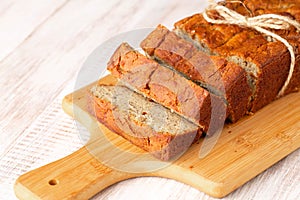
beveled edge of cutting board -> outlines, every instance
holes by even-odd
[[[300,147],[300,138],[299,134],[291,133],[291,129],[283,131],[282,130],[291,125],[295,127],[295,132],[299,131],[300,125],[300,116],[295,116],[295,119],[288,121],[287,125],[281,128],[278,132],[274,131],[272,127],[277,122],[272,122],[275,116],[283,117],[284,109],[287,113],[300,111],[300,103],[296,101],[300,96],[299,92],[287,96],[272,103],[256,113],[254,116],[247,116],[235,124],[226,125],[218,142],[213,151],[205,158],[199,160],[198,153],[201,143],[195,144],[180,158],[169,166],[156,172],[149,174],[145,173],[138,176],[156,176],[170,178],[190,185],[214,197],[220,198],[225,196],[233,191],[271,166],[292,152]],[[63,107],[66,113],[73,117],[77,120],[73,112],[73,103],[84,113],[87,113],[84,107],[84,102],[85,94],[90,87],[97,83],[92,84],[70,94],[65,97],[63,101]],[[91,120],[88,122],[78,120],[81,123],[89,129],[90,123],[95,123],[99,124],[96,119],[90,116]],[[111,85],[115,80],[109,75],[100,80]],[[252,129],[250,125],[255,126],[251,123],[261,124],[266,119],[261,131],[256,128]],[[126,140],[118,136],[118,140]],[[108,130],[107,134],[114,134]],[[228,155],[235,155],[233,158]]]

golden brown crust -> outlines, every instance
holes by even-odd
[[[194,45],[178,36],[163,26],[160,25],[142,41],[141,46],[145,52],[156,59],[160,60],[181,73],[191,80],[211,89],[222,96],[227,100],[231,120],[234,122],[244,116],[248,110],[248,105],[252,92],[247,82],[246,73],[242,68],[235,64],[227,61],[223,58],[216,56],[210,56],[198,50]]]
[[[148,97],[194,122],[201,126],[206,133],[210,125],[210,121],[212,117],[220,117],[218,116],[211,116],[211,96],[209,92],[192,82],[179,75],[179,74],[167,68],[162,66],[156,62],[137,52],[132,50],[131,47],[125,48],[126,44],[122,44],[115,53],[109,63],[108,68],[112,73],[115,76],[121,79],[121,81]],[[219,99],[216,106],[220,106],[220,110],[224,109],[225,105],[221,98],[214,97],[215,99]],[[125,53],[118,52],[121,50],[127,52]],[[124,55],[117,57],[115,55]]]
[[[253,15],[269,14],[273,13],[274,14],[284,15],[287,16],[294,17],[299,20],[300,6],[300,1],[298,0],[267,0],[269,1],[261,0],[245,0],[243,1],[245,5],[250,11]],[[233,5],[235,10],[239,9],[240,11],[246,13],[245,9],[242,8],[241,4],[237,4],[235,5],[227,3],[226,7],[232,7]]]
[[[258,67],[258,72],[256,78],[256,89],[252,104],[250,111],[255,112],[272,101],[277,98],[278,93],[286,79],[288,74],[288,70],[290,66],[290,55],[285,46],[280,42],[268,42],[263,35],[251,29],[238,27],[234,25],[214,25],[206,22],[201,14],[197,14],[175,23],[175,27],[185,32],[191,37],[209,49],[211,54],[217,54],[225,57],[232,56],[237,56],[246,61],[254,64]],[[274,5],[271,10],[266,9],[262,9],[266,3],[254,1],[245,1],[246,6],[250,7],[252,12],[261,14],[270,12],[279,13],[285,12],[285,15],[290,15],[295,18],[298,19],[299,8],[295,5],[291,6],[287,9],[277,9]],[[287,38],[289,42],[293,45],[296,50],[295,52],[297,58],[299,55],[298,46],[300,42],[300,38],[292,27],[289,32],[283,31],[275,31],[279,34]],[[300,75],[299,62],[297,62],[295,68],[292,79],[288,88],[285,92],[285,95],[293,91],[297,91],[300,85]],[[245,9],[240,5],[234,5],[230,4],[232,8],[246,15]],[[289,3],[284,3],[285,6],[289,6]]]
[[[191,37],[192,39],[197,40],[197,39],[202,40],[203,44],[205,44],[207,48],[211,49],[212,50],[218,47],[223,45],[235,35],[243,30],[243,29],[236,25],[214,25],[209,23],[203,18],[202,14],[196,14],[194,15],[186,18],[175,23],[175,28],[182,29],[186,31]]]
[[[300,22],[300,0],[284,0],[286,1],[278,0],[271,0],[267,1],[261,0],[245,0],[244,3],[247,7],[254,15],[269,14],[274,13],[272,14],[277,14],[289,17]],[[300,53],[299,49],[300,39],[300,35],[292,25],[289,30],[281,30],[273,31],[289,41],[288,42],[294,47],[294,51],[296,55],[296,63],[294,71],[293,76],[288,87],[285,92],[286,95],[290,93],[299,91],[300,85]]]

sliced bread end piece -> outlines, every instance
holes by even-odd
[[[158,158],[165,161],[173,159],[184,153],[191,144],[199,138],[198,126],[190,122],[157,103],[153,102],[142,96],[123,86],[112,86],[98,85],[91,88],[90,93],[89,112],[108,128],[137,146],[149,152]]]

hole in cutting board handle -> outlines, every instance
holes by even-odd
[[[54,186],[58,184],[58,180],[54,179],[51,180],[47,183],[52,186]]]

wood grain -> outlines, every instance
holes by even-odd
[[[61,160],[23,175],[17,181],[15,190],[21,200],[26,195],[34,194],[41,198],[50,197],[54,194],[58,197],[69,199],[80,195],[85,199],[89,198],[97,192],[87,192],[96,184],[99,191],[116,182],[137,176],[156,176],[174,179],[192,186],[214,197],[220,198],[225,196],[300,147],[300,115],[296,115],[300,112],[300,93],[295,93],[276,101],[259,111],[253,116],[249,116],[234,124],[225,126],[216,145],[209,155],[200,160],[199,153],[202,143],[195,144],[179,159],[156,170],[147,172],[133,171],[128,173],[130,169],[121,166],[137,167],[139,161],[155,163],[148,155],[136,148],[127,141],[108,130],[101,128],[96,120],[87,113],[87,90],[92,86],[88,86],[67,96],[63,102],[63,107],[67,113],[83,124],[91,133],[91,139],[86,146],[88,151],[81,149],[70,156]],[[72,183],[66,188],[58,184],[55,191],[49,193],[46,187],[50,187],[46,181],[40,182],[44,176],[49,181],[52,176],[57,177],[57,182]],[[90,163],[104,162],[109,167],[101,174],[95,174],[96,167]],[[81,172],[85,171],[84,177],[94,177],[84,179],[77,182],[77,177],[82,177]],[[104,78],[104,82],[111,82],[111,76]],[[122,149],[123,153],[113,153],[116,149]],[[131,152],[132,156],[125,156],[125,152]],[[100,133],[101,130],[105,132],[106,137]],[[283,115],[285,119],[281,124]],[[115,171],[116,165],[118,170],[122,171]],[[114,174],[122,174],[118,177]],[[150,167],[145,165],[141,168]],[[91,152],[95,157],[90,156]],[[116,161],[114,165],[112,159]],[[110,141],[113,145],[109,146]]]
[[[103,165],[89,153],[87,149],[84,147],[68,157],[45,166],[31,173],[30,172],[20,178],[15,186],[16,195],[21,199],[77,199],[79,200],[88,198],[98,193],[99,189],[103,189],[121,180],[127,179],[131,177],[129,174],[115,171]],[[39,176],[38,180],[33,178]],[[20,184],[26,181],[26,184]],[[42,191],[48,191],[46,192],[40,192]]]
[[[0,161],[0,196],[6,199],[15,199],[12,189],[13,181],[17,177],[34,166],[39,166],[46,161],[60,158],[66,154],[58,150],[76,146],[71,140],[66,144],[64,140],[52,141],[56,148],[52,153],[51,158],[40,152],[48,151],[46,145],[41,139],[29,137],[27,133],[37,125],[41,132],[35,130],[37,135],[44,130],[53,130],[54,137],[57,132],[48,120],[47,113],[58,120],[73,122],[68,118],[48,111],[53,109],[53,101],[60,101],[59,95],[66,86],[72,86],[84,61],[97,46],[109,38],[122,32],[145,27],[155,27],[160,22],[172,29],[172,24],[177,20],[204,9],[208,1],[189,0],[183,1],[178,0],[168,1],[155,0],[151,1],[85,0],[66,1],[54,0],[45,0],[41,1],[33,0],[20,1],[16,0],[0,0],[0,28],[1,32],[0,61]],[[277,200],[286,199],[299,199],[299,166],[300,150],[294,153],[227,197],[226,199],[260,199]],[[99,193],[94,199],[185,199],[213,199],[193,188],[172,180],[148,177],[148,178],[131,179],[114,185]],[[35,144],[36,149],[28,148],[28,153],[20,151],[23,138]],[[19,160],[12,156],[17,152]],[[96,66],[95,71],[100,70],[101,66]],[[10,179],[2,178],[9,174]],[[19,164],[26,161],[26,165]]]

